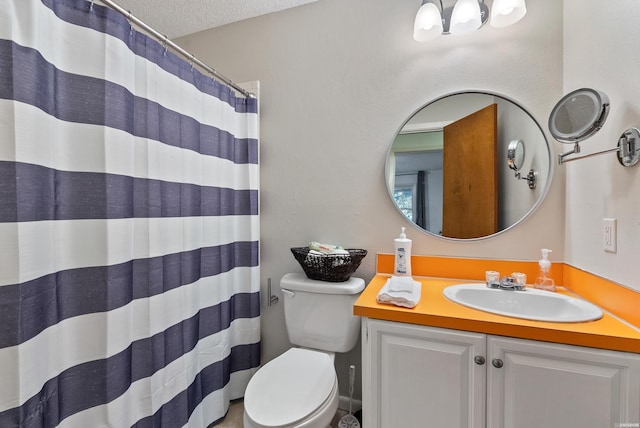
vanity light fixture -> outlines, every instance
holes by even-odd
[[[442,34],[446,35],[453,34],[457,35],[470,33],[482,27],[490,19],[490,25],[494,27],[503,27],[513,24],[523,18],[526,13],[526,7],[525,0],[494,0],[489,14],[489,8],[483,0],[460,0],[454,1],[452,6],[444,6],[442,0],[423,0],[422,4],[417,13],[414,23],[414,40],[419,41],[430,41]]]

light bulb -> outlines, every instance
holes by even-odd
[[[450,32],[452,34],[465,34],[476,30],[481,27],[482,23],[481,18],[481,12],[480,5],[477,0],[458,0],[453,9],[451,17]]]
[[[435,4],[429,2],[423,4],[418,11],[414,23],[414,40],[422,42],[432,40],[441,34],[443,30],[442,19],[439,9]]]
[[[511,25],[515,23],[524,17],[526,13],[526,7],[525,0],[494,0],[492,7],[490,25],[494,27],[503,27]]]

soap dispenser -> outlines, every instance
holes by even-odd
[[[539,271],[538,275],[534,284],[534,288],[550,291],[556,291],[556,287],[554,281],[551,277],[550,273],[551,263],[548,258],[548,254],[553,250],[545,249],[541,249],[542,257],[539,261]]]
[[[406,238],[405,227],[402,227],[400,236],[394,240],[395,254],[395,259],[394,276],[411,276],[411,251],[412,241]]]

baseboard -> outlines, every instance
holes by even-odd
[[[347,396],[340,396],[339,399],[339,404],[338,408],[342,410],[347,411],[349,410],[349,397]],[[352,402],[352,413],[354,413],[362,408],[362,404],[361,400],[353,399]]]

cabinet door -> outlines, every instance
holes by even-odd
[[[487,426],[493,428],[530,428],[553,427],[596,428],[623,426],[640,422],[640,355],[634,354],[524,340],[489,336],[488,341],[487,381],[488,385],[487,402]]]
[[[364,319],[363,327],[363,427],[396,428],[400,427],[443,428],[479,428],[484,427],[485,413],[485,383],[486,365],[474,362],[474,356],[484,357],[486,349],[486,335],[369,319]]]

